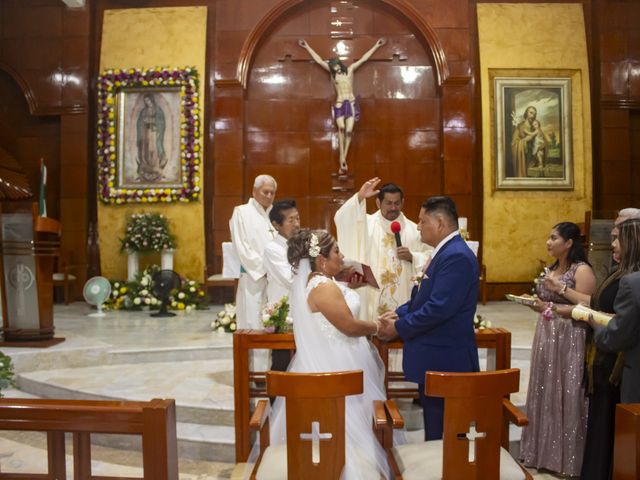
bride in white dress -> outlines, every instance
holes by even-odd
[[[359,370],[363,370],[364,392],[360,395],[346,397],[346,464],[341,476],[342,480],[389,478],[389,470],[386,455],[372,432],[373,401],[386,399],[384,388],[384,368],[378,352],[365,336],[377,334],[378,323],[357,319],[360,305],[359,297],[356,292],[333,280],[333,276],[343,269],[343,257],[334,238],[327,231],[303,229],[289,240],[288,258],[295,272],[291,306],[296,346],[296,354],[289,367],[289,371],[302,373]],[[278,398],[274,405],[270,421],[271,445],[285,443],[286,431],[283,399]]]

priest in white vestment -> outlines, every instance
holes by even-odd
[[[366,286],[357,289],[362,301],[361,318],[373,321],[381,314],[395,309],[409,300],[415,276],[423,269],[432,248],[422,242],[416,224],[404,216],[402,209],[404,198],[403,192],[397,185],[389,183],[377,190],[380,179],[376,177],[364,183],[358,193],[345,202],[336,213],[334,219],[337,230],[337,238],[341,252],[348,258],[370,265],[380,288],[379,290]],[[366,199],[377,195],[376,204],[379,210],[373,214],[366,214]],[[401,246],[397,247],[395,236],[391,229],[392,222],[398,222],[400,226],[399,236],[401,241]]]
[[[253,195],[246,204],[235,207],[229,223],[232,241],[241,263],[241,268],[236,297],[236,311],[237,325],[239,329],[263,329],[260,317],[260,311],[265,301],[267,282],[266,272],[263,261],[264,251],[267,244],[275,238],[275,231],[270,222],[268,215],[271,210],[277,187],[275,179],[268,175],[260,175],[255,178],[253,189]]]

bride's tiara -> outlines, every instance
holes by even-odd
[[[308,253],[310,257],[315,258],[319,255],[320,251],[319,242],[318,238],[315,233],[311,233],[309,245]]]

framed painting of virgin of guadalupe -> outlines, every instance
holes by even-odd
[[[573,188],[573,167],[571,147],[572,143],[570,115],[571,109],[571,78],[559,77],[550,78],[540,77],[505,77],[495,76],[492,84],[495,137],[496,190],[538,189],[547,189],[568,190]]]
[[[118,116],[118,185],[122,188],[178,188],[182,186],[180,154],[180,88],[152,89],[134,89],[122,89],[117,96]]]

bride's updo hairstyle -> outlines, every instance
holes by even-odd
[[[334,237],[325,230],[320,230],[302,229],[287,240],[288,248],[287,256],[289,262],[295,271],[299,266],[301,260],[307,258],[310,260],[310,264],[312,271],[316,271],[316,261],[317,255],[313,256],[310,252],[312,249],[312,234],[317,238],[317,246],[314,246],[313,251],[319,251],[319,254],[326,258],[328,257],[335,242]]]

